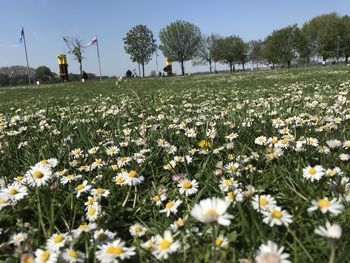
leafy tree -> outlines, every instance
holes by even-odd
[[[340,42],[341,54],[345,57],[345,61],[346,65],[348,63],[348,59],[350,56],[350,17],[348,16],[344,16],[342,19],[342,21],[344,25],[344,32],[340,38],[339,40]]]
[[[192,59],[196,54],[201,41],[201,33],[199,28],[195,25],[188,22],[182,21],[177,21],[170,24],[161,30],[159,35],[161,43],[160,48],[163,52],[164,56],[173,61],[178,61],[181,65],[182,75],[186,74],[185,73],[184,66],[184,62]]]
[[[217,40],[215,48],[214,56],[218,58],[218,60],[222,62],[223,63],[229,64],[230,71],[231,73],[235,70],[234,67],[235,62],[239,62],[243,64],[245,63],[246,57],[246,53],[244,53],[246,50],[246,46],[245,46],[243,41],[240,37],[236,36],[230,36],[228,37],[222,38]]]
[[[245,64],[249,59],[248,53],[249,49],[248,43],[244,42],[240,37],[236,37],[236,45],[235,43],[236,49],[235,47],[236,55],[236,61],[240,63],[242,66],[244,72],[245,69]]]
[[[124,48],[127,53],[130,54],[132,61],[138,63],[142,65],[142,71],[143,77],[145,76],[144,65],[148,63],[151,59],[152,55],[157,49],[156,41],[153,37],[152,31],[145,25],[137,25],[128,31],[125,38],[123,38],[125,46]]]
[[[0,87],[4,86],[8,86],[10,82],[10,79],[8,75],[6,74],[4,74],[0,73]]]
[[[255,61],[257,68],[259,68],[259,64],[264,58],[264,42],[261,40],[253,40],[248,42],[248,46],[249,52],[248,50],[249,58],[252,62],[252,65]]]
[[[212,73],[212,63],[214,62],[218,62],[218,60],[215,56],[215,47],[216,41],[220,38],[219,36],[215,34],[211,34],[210,36],[202,35],[201,38],[200,44],[199,44],[197,52],[195,56],[195,61],[192,63],[195,65],[200,65],[209,64],[210,73]]]
[[[338,35],[342,40],[346,31],[344,23],[342,17],[341,17],[335,13],[327,14],[315,17],[308,22],[303,25],[303,30],[306,34],[308,41],[310,47],[314,54],[317,54],[323,57],[324,62],[326,59],[336,56],[336,44]]]
[[[80,77],[82,78],[83,71],[82,62],[83,58],[84,60],[83,54],[85,50],[86,46],[85,46],[83,41],[76,37],[75,38],[66,36],[62,38],[63,39],[67,46],[69,50],[68,52],[73,55],[74,59],[78,61],[79,65],[80,73]]]
[[[266,42],[265,55],[268,60],[273,64],[273,66],[277,63],[281,63],[286,64],[290,67],[291,63],[298,55],[298,47],[297,43],[300,36],[300,31],[296,24],[292,26],[290,26],[277,30],[273,31],[271,35],[267,37]]]
[[[47,81],[51,80],[53,76],[51,71],[50,68],[49,68],[45,66],[41,66],[36,69],[36,71],[35,78],[40,81]]]

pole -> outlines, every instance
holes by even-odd
[[[337,65],[339,62],[339,40],[340,36],[337,36],[337,56],[336,54],[337,61]]]
[[[157,72],[156,70],[157,73],[156,73],[158,77],[159,73],[158,66],[158,61],[157,56],[158,58],[157,50],[155,51],[156,57],[156,68]]]
[[[101,68],[100,59],[99,48],[97,34],[96,37],[96,42],[97,52],[98,58],[99,68],[100,80],[102,80]]]
[[[27,52],[26,41],[24,31],[24,27],[23,29],[23,38],[24,42],[25,54],[26,58],[27,70],[28,81],[29,85],[31,85],[30,74],[29,69],[29,65]]]

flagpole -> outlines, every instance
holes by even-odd
[[[29,69],[29,65],[27,52],[26,41],[24,31],[24,27],[23,29],[23,38],[24,42],[25,54],[26,58],[27,68],[28,81],[29,85],[31,85],[30,74]]]
[[[99,66],[100,80],[102,79],[101,68],[100,59],[99,48],[97,34],[96,36],[96,42],[98,59]]]

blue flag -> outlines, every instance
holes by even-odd
[[[24,37],[24,29],[22,26],[22,30],[21,30],[19,42],[22,43],[22,41]]]

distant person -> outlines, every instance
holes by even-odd
[[[322,61],[322,66],[324,67],[326,64],[325,60]]]
[[[126,72],[126,76],[127,78],[131,78],[132,77],[132,73],[131,70],[127,70]]]

